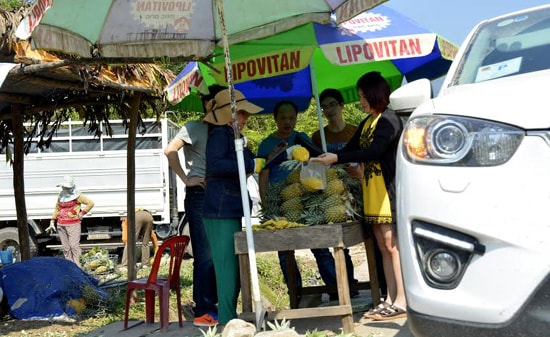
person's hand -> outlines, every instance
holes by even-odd
[[[45,231],[50,234],[51,234],[57,231],[56,229],[55,222],[56,221],[52,220],[51,219],[49,227],[47,227]]]
[[[332,164],[337,162],[338,158],[337,154],[326,152],[328,153],[324,153],[317,157],[310,158],[311,163],[312,162],[317,162],[322,164],[326,166],[330,166]]]
[[[205,182],[204,177],[195,176],[191,176],[193,177],[190,177],[186,180],[185,185],[190,187],[193,186],[199,186],[204,188],[205,186]]]
[[[256,173],[260,173],[263,169],[265,167],[266,159],[262,158],[255,158],[254,161],[255,165],[254,168],[254,172]]]
[[[349,176],[355,179],[363,179],[364,177],[364,163],[353,163],[346,167],[346,171],[348,172]]]

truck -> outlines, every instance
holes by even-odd
[[[84,251],[98,246],[110,251],[124,248],[120,218],[127,213],[127,129],[122,120],[112,120],[108,125],[100,123],[101,138],[91,134],[81,121],[68,121],[63,123],[56,132],[49,147],[40,149],[37,145],[38,138],[34,137],[24,163],[24,173],[25,195],[30,237],[31,255],[54,255],[62,249],[58,235],[45,232],[52,215],[63,178],[68,175],[74,178],[77,189],[95,201],[95,207],[82,220],[81,246]],[[186,221],[183,203],[186,188],[170,169],[163,150],[179,130],[179,126],[167,118],[144,120],[136,137],[135,164],[135,205],[150,211],[154,218],[156,235],[161,239],[183,233]],[[19,243],[15,202],[13,188],[13,169],[10,163],[0,164],[0,250],[11,249],[14,253],[15,260],[19,258]],[[107,136],[107,127],[112,128],[112,136]],[[4,155],[7,149],[0,149]],[[183,152],[180,157],[183,164]]]

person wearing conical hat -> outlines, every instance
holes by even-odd
[[[66,259],[70,260],[81,268],[80,260],[81,252],[80,242],[81,232],[81,223],[82,217],[88,213],[94,206],[94,202],[85,195],[76,189],[74,178],[70,176],[65,176],[63,182],[56,186],[63,188],[58,196],[54,212],[51,219],[50,224],[46,231],[51,233],[57,231],[59,235],[63,248],[63,252]],[[55,223],[57,220],[57,229]],[[85,205],[84,209],[81,205]]]
[[[264,109],[248,101],[240,91],[235,90],[234,95],[237,112],[236,120],[233,119],[230,94],[228,89],[218,92],[213,99],[207,103],[207,114],[203,120],[208,126],[208,137],[206,149],[206,162],[205,193],[203,208],[203,222],[210,245],[215,271],[218,296],[218,322],[225,325],[232,319],[237,318],[237,301],[240,289],[238,259],[235,254],[234,243],[234,233],[242,231],[242,218],[244,214],[243,210],[235,138],[235,132],[241,132],[251,114],[256,114]],[[265,164],[265,159],[257,158],[248,148],[244,147],[243,152],[245,170],[246,174],[258,173]]]

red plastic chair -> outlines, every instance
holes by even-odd
[[[169,238],[162,243],[155,257],[148,279],[140,279],[128,282],[127,286],[124,323],[124,329],[128,329],[128,321],[129,307],[132,300],[132,293],[136,290],[145,290],[146,323],[154,323],[155,301],[155,296],[159,296],[160,319],[161,331],[167,331],[169,324],[169,304],[170,290],[176,291],[179,323],[180,328],[183,326],[183,316],[181,304],[181,295],[180,268],[185,252],[190,240],[189,236],[183,235]],[[157,277],[161,259],[166,250],[169,250],[170,258],[168,276],[167,278],[159,278]]]

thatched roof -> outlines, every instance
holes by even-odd
[[[21,104],[25,114],[33,114],[60,108],[75,108],[100,104],[118,106],[124,98],[135,92],[141,92],[143,101],[155,105],[162,102],[162,89],[174,79],[175,75],[160,64],[127,64],[119,65],[95,64],[64,54],[33,50],[27,41],[17,41],[14,34],[18,24],[24,15],[24,9],[17,11],[7,11],[0,8],[0,29],[4,32],[0,38],[0,63],[15,63],[19,65],[10,70],[6,79],[0,89],[0,119],[4,119],[11,104]]]
[[[23,153],[28,151],[32,133],[23,127],[23,121],[31,121],[36,126],[53,124],[53,131],[59,123],[75,112],[89,125],[89,131],[98,133],[97,122],[107,122],[112,115],[129,120],[128,163],[128,210],[135,209],[135,201],[134,157],[135,135],[140,114],[151,109],[158,114],[163,110],[162,89],[175,78],[173,73],[157,64],[131,64],[113,65],[97,60],[84,60],[57,53],[33,51],[26,41],[17,41],[14,34],[18,24],[24,16],[25,7],[18,11],[7,11],[0,8],[0,28],[3,33],[0,39],[0,63],[16,63],[16,67],[11,69],[0,89],[0,149],[6,149],[6,160],[12,161],[14,174],[14,192],[22,259],[30,258],[29,232],[24,194]],[[47,147],[53,134],[44,131],[38,135],[40,139],[38,145]],[[129,229],[129,246],[133,247],[133,229]],[[129,248],[129,259],[134,259],[134,248]],[[130,269],[129,279],[135,278],[135,269]],[[9,144],[13,144],[13,156]],[[133,213],[128,217],[133,221]]]

